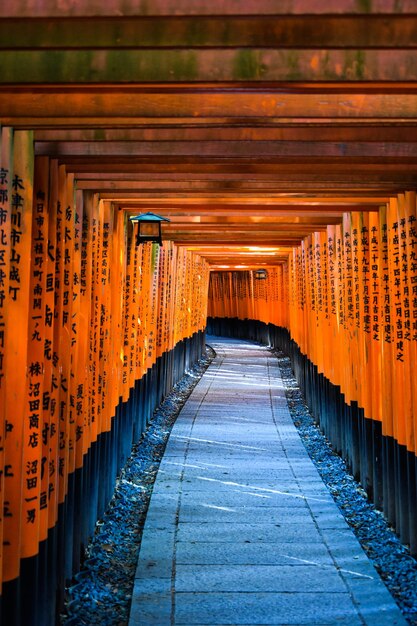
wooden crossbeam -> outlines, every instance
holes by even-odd
[[[49,128],[56,117],[59,127],[65,117],[68,123],[78,126],[83,117],[90,124],[99,118],[108,125],[115,126],[115,120],[124,120],[124,125],[129,125],[138,118],[148,117],[148,123],[156,117],[174,118],[178,121],[195,117],[215,118],[225,116],[242,120],[292,117],[306,121],[310,118],[364,120],[382,121],[394,123],[398,119],[415,120],[417,109],[417,86],[409,86],[407,93],[369,93],[365,90],[356,94],[346,89],[344,93],[318,93],[304,92],[298,88],[291,92],[285,87],[246,89],[231,88],[170,89],[160,87],[154,91],[138,86],[83,86],[67,85],[50,87],[30,85],[26,86],[0,86],[0,116],[4,124],[12,124],[21,117],[28,123],[30,119],[36,128],[43,121]]]
[[[183,49],[208,47],[227,48],[245,46],[265,48],[305,48],[307,41],[309,48],[380,48],[384,49],[401,48],[411,48],[417,46],[417,31],[415,27],[415,16],[408,14],[386,16],[366,14],[334,15],[233,15],[217,17],[211,15],[163,16],[151,21],[148,16],[114,17],[110,20],[104,17],[85,18],[67,17],[48,17],[22,20],[4,19],[0,22],[0,49],[18,50],[33,49],[104,49],[177,48]]]
[[[362,3],[355,0],[327,0],[325,4],[320,0],[288,0],[284,2],[278,2],[274,0],[247,0],[243,3],[239,0],[212,0],[208,3],[191,0],[152,0],[152,2],[138,2],[134,0],[126,0],[122,3],[118,0],[107,0],[103,2],[99,0],[91,0],[87,2],[70,2],[63,5],[55,0],[43,0],[36,3],[36,17],[93,17],[104,16],[113,17],[126,16],[130,17],[140,15],[148,17],[154,17],[174,15],[224,16],[231,15],[266,15],[345,14],[415,14],[415,0],[404,0],[400,3],[396,0],[378,0],[372,3]],[[26,18],[34,18],[34,3],[26,0],[3,0],[2,7],[3,17]]]

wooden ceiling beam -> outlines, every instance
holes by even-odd
[[[238,141],[180,141],[80,142],[36,142],[35,151],[36,155],[58,158],[81,156],[94,157],[111,157],[115,160],[119,157],[163,157],[172,155],[179,156],[193,156],[221,158],[254,158],[271,157],[275,158],[300,157],[304,159],[335,158],[392,159],[417,159],[417,142],[351,142],[329,141],[266,141],[242,140]]]
[[[403,142],[408,143],[417,141],[417,122],[406,125],[388,125],[370,123],[366,126],[346,126],[333,124],[312,125],[312,124],[280,126],[269,125],[259,126],[244,125],[236,126],[218,125],[196,126],[178,125],[135,128],[106,128],[64,129],[60,128],[48,129],[39,129],[35,131],[35,142],[117,142],[121,141],[134,142],[159,141],[215,141],[219,142],[238,141],[335,141],[335,135],[342,142]]]
[[[376,14],[380,13],[399,14],[415,14],[415,0],[402,0],[400,4],[397,0],[375,0],[371,3],[362,3],[355,0],[326,0],[326,4],[319,0],[288,0],[284,3],[273,0],[247,0],[243,3],[239,0],[212,0],[208,3],[191,0],[156,0],[140,2],[136,0],[105,0],[90,0],[86,2],[70,1],[63,4],[54,0],[2,0],[2,16],[15,18],[50,17],[101,17],[105,16],[115,18],[122,16],[131,17],[137,16],[154,17],[176,15],[206,15],[211,16],[252,15],[347,14]]]
[[[414,91],[406,94],[388,93],[351,93],[348,89],[343,93],[310,93],[288,92],[288,88],[261,89],[214,89],[158,90],[154,93],[137,86],[88,86],[83,89],[75,85],[55,86],[51,89],[44,86],[28,85],[27,87],[4,85],[0,87],[0,118],[6,124],[23,117],[27,120],[46,119],[49,126],[54,118],[67,118],[68,122],[82,118],[96,119],[106,119],[108,124],[115,125],[114,115],[128,123],[132,119],[147,117],[149,122],[160,116],[180,119],[194,117],[215,117],[219,115],[248,121],[252,118],[265,118],[294,117],[306,121],[310,118],[335,119],[361,119],[390,121],[394,123],[397,118],[416,121],[417,111],[417,95]]]
[[[366,49],[362,48],[344,49],[331,48],[319,49],[277,49],[242,46],[234,49],[222,48],[148,49],[109,49],[39,50],[3,50],[0,83],[49,83],[62,84],[75,82],[88,84],[113,83],[165,82],[170,83],[184,82],[188,83],[242,81],[262,82],[267,81],[395,81],[417,81],[417,68],[414,49]]]
[[[317,219],[330,220],[326,223],[338,223],[344,212],[349,210],[351,205],[344,205],[337,209],[328,206],[321,210],[316,207],[307,208],[305,207],[280,207],[260,206],[258,207],[251,205],[250,210],[245,210],[245,206],[235,208],[219,209],[212,206],[208,209],[207,205],[200,207],[196,206],[194,210],[188,204],[186,208],[174,208],[146,203],[146,205],[122,206],[121,208],[131,213],[140,213],[149,210],[155,212],[171,219],[176,216],[187,216],[193,219],[203,219],[207,216],[214,219],[218,217],[225,219],[234,218],[239,218],[246,213],[254,220],[263,218],[276,220],[283,219],[304,219],[308,221]],[[374,206],[364,205],[355,205],[355,210],[369,211],[375,208]]]
[[[258,15],[201,16],[184,16],[172,15],[150,20],[148,16],[114,17],[110,19],[103,17],[86,18],[66,17],[61,18],[32,16],[28,19],[3,19],[0,23],[0,49],[80,49],[84,49],[165,48],[197,48],[208,47],[225,48],[238,47],[289,48],[304,48],[308,41],[308,48],[384,48],[408,48],[417,46],[416,16],[408,14],[384,15],[361,14],[339,15]]]

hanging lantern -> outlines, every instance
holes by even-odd
[[[140,215],[129,217],[130,220],[133,224],[138,223],[138,228],[136,236],[136,244],[137,246],[145,242],[153,242],[162,245],[161,222],[170,222],[170,220],[161,216],[148,212]]]
[[[255,271],[254,274],[255,279],[262,280],[267,278],[267,271],[264,269],[259,269]]]

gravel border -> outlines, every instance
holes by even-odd
[[[66,599],[65,610],[60,619],[61,626],[99,625],[104,626],[127,626],[129,619],[131,600],[142,532],[153,486],[164,451],[173,425],[185,402],[215,356],[214,351],[207,345],[206,353],[190,371],[176,384],[171,392],[155,411],[149,426],[139,441],[132,449],[132,453],[117,479],[113,497],[102,519],[97,522],[95,532],[86,550],[84,562],[80,572],[75,575],[72,585],[66,589]]]
[[[413,625],[417,626],[417,561],[411,556],[407,547],[403,545],[384,517],[367,498],[367,494],[349,472],[343,459],[331,449],[331,445],[315,423],[292,371],[290,359],[281,351],[274,349],[270,351],[277,357],[284,385],[291,416],[309,455],[317,468],[324,482],[327,486],[346,521],[352,528],[362,547],[372,562],[408,622]]]

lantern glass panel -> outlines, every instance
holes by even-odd
[[[158,238],[160,234],[160,222],[139,222],[139,237],[153,237]]]

